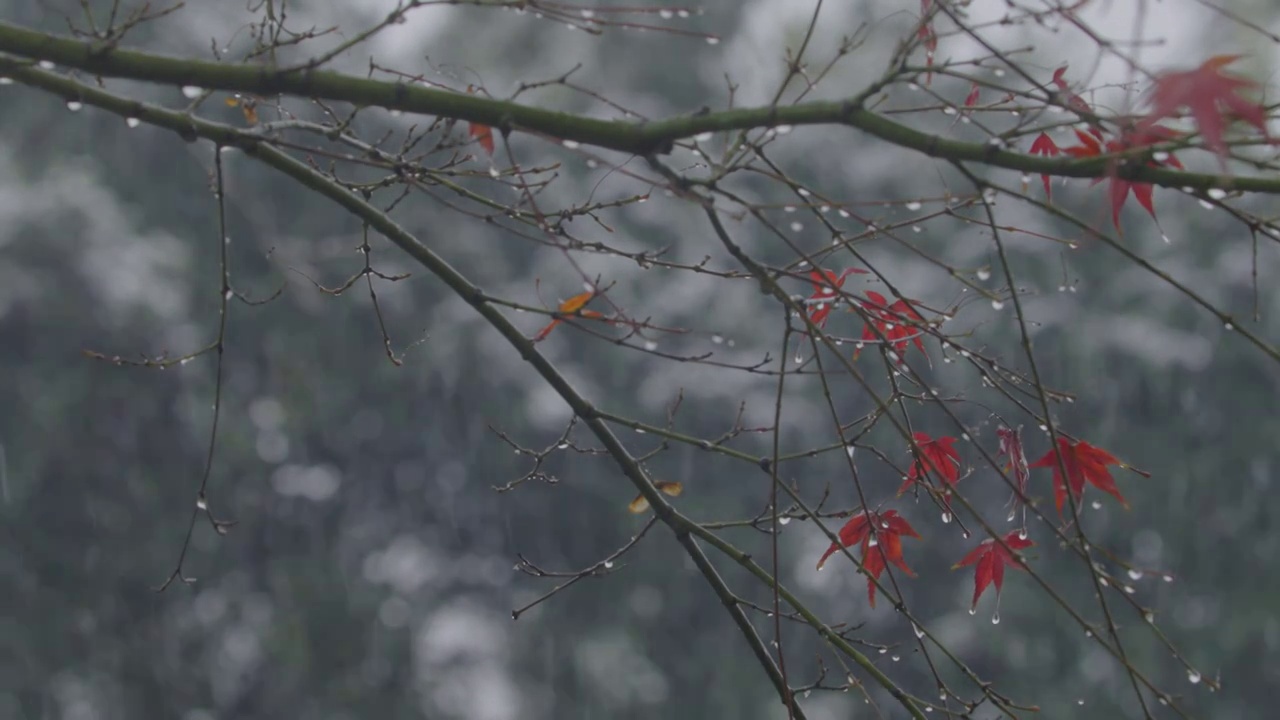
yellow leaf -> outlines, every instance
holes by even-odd
[[[681,495],[683,491],[683,485],[679,482],[675,482],[660,481],[654,483],[655,487],[662,493],[672,497],[677,497]],[[650,502],[642,495],[638,495],[628,506],[629,511],[633,514],[640,514],[650,509]]]

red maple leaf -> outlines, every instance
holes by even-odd
[[[926,50],[926,68],[932,68],[934,57],[938,44],[938,37],[932,25],[932,19],[929,12],[933,0],[921,0],[921,11],[922,21],[917,33],[917,37],[923,44]],[[932,73],[928,72],[926,76],[926,85],[930,85]]]
[[[1065,79],[1065,72],[1069,66],[1065,65],[1053,71],[1052,81],[1057,88],[1064,105],[1070,109],[1086,115],[1093,115],[1092,109],[1082,97],[1071,90],[1070,86]],[[1100,136],[1100,131],[1094,133]]]
[[[1060,154],[1061,150],[1047,133],[1041,132],[1033,142],[1029,151],[1033,155],[1056,156]],[[1047,198],[1051,199],[1050,178],[1048,174],[1042,174],[1041,177],[1046,193]]]
[[[1267,131],[1265,107],[1238,94],[1240,90],[1258,87],[1253,81],[1222,73],[1224,67],[1239,59],[1239,55],[1218,55],[1210,58],[1196,69],[1166,73],[1157,78],[1150,96],[1152,110],[1139,126],[1139,130],[1150,128],[1164,118],[1175,116],[1183,106],[1188,108],[1198,127],[1207,147],[1216,153],[1224,167],[1228,149],[1222,135],[1228,123],[1234,116],[1245,120],[1261,131],[1264,137],[1270,139]]]
[[[888,563],[892,563],[914,578],[915,574],[906,564],[903,555],[901,540],[902,536],[921,537],[896,510],[888,510],[882,513],[864,511],[850,518],[838,533],[839,543],[833,542],[816,564],[818,571],[822,568],[827,558],[840,548],[861,544],[863,570],[868,574],[868,596],[871,607],[875,608],[876,579],[880,578]]]
[[[947,437],[931,438],[928,434],[914,431],[913,436],[916,444],[919,448],[918,458],[912,464],[905,481],[898,491],[898,495],[904,493],[913,483],[922,482],[926,473],[931,473],[945,486],[955,485],[959,478],[960,457],[954,446],[957,438]]]
[[[883,336],[899,356],[899,362],[903,361],[903,355],[909,343],[913,343],[923,354],[924,348],[922,341],[924,319],[905,298],[888,305],[886,298],[878,292],[867,291],[868,300],[860,301],[870,320],[864,329],[861,339],[863,343],[876,343]],[[855,360],[861,350],[857,350],[854,355]]]
[[[974,610],[981,596],[989,585],[995,585],[998,604],[1004,576],[1005,565],[1018,569],[1023,569],[1021,562],[1010,550],[1023,550],[1035,544],[1025,537],[1020,529],[1006,535],[1003,540],[1008,549],[991,538],[986,539],[952,567],[953,570],[966,566],[975,564],[975,587],[971,609]]]
[[[1063,437],[1058,437],[1058,446],[1066,472],[1066,484],[1055,451],[1051,449],[1028,467],[1052,467],[1056,504],[1060,516],[1068,485],[1072,495],[1077,501],[1081,498],[1086,481],[1116,498],[1127,509],[1129,504],[1120,493],[1107,466],[1112,465],[1128,467],[1108,452],[1083,441],[1073,442]]]
[[[1027,486],[1030,474],[1029,467],[1022,444],[1021,433],[1021,427],[1013,429],[1003,426],[999,426],[996,431],[998,440],[998,456],[1006,456],[1005,470],[1012,473],[1016,485],[1021,496],[1025,497],[1027,492]],[[1009,515],[1012,521],[1017,508],[1018,495],[1015,495],[1013,501],[1014,512]],[[1024,526],[1025,524],[1025,507],[1024,509]]]
[[[867,274],[867,271],[857,268],[844,269],[838,276],[834,270],[812,270],[809,274],[813,288],[813,294],[807,299],[806,304],[809,308],[809,319],[820,328],[824,326],[839,293],[848,275],[853,274]]]
[[[1088,158],[1150,146],[1175,139],[1179,133],[1164,126],[1157,125],[1124,133],[1120,139],[1102,142],[1099,135],[1086,133],[1076,129],[1075,133],[1081,145],[1063,148],[1062,152],[1077,158]],[[1119,214],[1131,190],[1139,203],[1158,222],[1153,203],[1153,186],[1148,183],[1130,181],[1119,177],[1113,167],[1109,172],[1109,183],[1108,190],[1115,228],[1120,231]],[[1151,160],[1147,164],[1154,167],[1165,165],[1182,168],[1180,161],[1170,153],[1161,161]],[[1103,178],[1097,178],[1092,184],[1100,183]]]

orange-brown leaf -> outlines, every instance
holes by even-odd
[[[587,291],[573,296],[561,302],[557,309],[557,313],[576,313],[583,317],[599,319],[605,316],[601,313],[582,308],[597,295],[592,291]],[[562,319],[555,317],[535,335],[532,341],[538,342],[546,338],[555,327]]]
[[[672,497],[677,497],[681,495],[683,491],[683,487],[680,482],[668,481],[660,481],[654,483],[655,487],[662,493]],[[629,504],[628,509],[632,514],[640,514],[650,509],[650,504],[647,498],[642,494],[638,496]]]
[[[479,144],[486,152],[489,156],[493,156],[495,149],[495,143],[491,127],[477,123],[469,123],[469,128],[468,132],[470,137],[477,140]]]

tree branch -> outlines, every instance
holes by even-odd
[[[382,81],[311,69],[280,69],[269,65],[225,64],[122,49],[104,43],[67,38],[0,22],[0,52],[51,62],[101,76],[264,95],[287,94],[459,119],[493,126],[505,132],[523,131],[637,155],[670,153],[676,141],[703,133],[789,125],[850,125],[889,143],[945,160],[977,163],[1016,171],[1066,177],[1091,178],[1112,176],[1163,186],[1198,190],[1219,189],[1280,194],[1280,178],[1242,177],[1224,174],[1187,172],[1118,161],[1119,154],[1081,160],[1035,156],[1007,150],[996,144],[958,141],[916,130],[860,106],[865,92],[845,101],[820,101],[783,106],[737,109],[649,122],[604,120],[393,81]]]

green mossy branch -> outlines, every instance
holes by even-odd
[[[1085,178],[1114,175],[1161,186],[1204,191],[1213,188],[1280,195],[1280,178],[1244,177],[1223,174],[1186,172],[1137,164],[1115,163],[1115,155],[1083,160],[1034,156],[1008,150],[995,144],[958,141],[920,131],[868,110],[853,100],[808,102],[790,106],[737,109],[647,122],[598,119],[400,82],[369,79],[316,69],[278,69],[268,65],[233,64],[172,57],[34,31],[0,21],[0,52],[53,63],[99,76],[268,96],[286,94],[487,124],[506,132],[527,132],[636,155],[669,152],[676,141],[705,133],[779,126],[849,125],[889,143],[949,161],[970,162],[1026,173]]]

